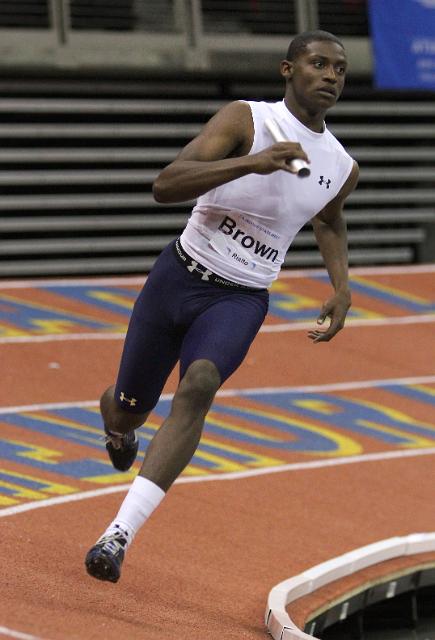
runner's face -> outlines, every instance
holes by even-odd
[[[299,104],[303,107],[316,111],[326,110],[334,106],[343,90],[347,64],[343,48],[334,42],[320,41],[315,41],[308,44],[304,52],[291,62],[285,61],[283,65],[283,74],[286,78],[291,80],[293,94]]]

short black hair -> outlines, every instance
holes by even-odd
[[[313,30],[304,32],[296,36],[291,42],[287,51],[286,60],[293,61],[306,50],[307,45],[315,41],[327,41],[336,43],[344,49],[344,47],[342,43],[336,36],[329,32],[320,30]]]

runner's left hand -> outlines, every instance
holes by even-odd
[[[317,321],[318,325],[322,325],[329,316],[330,324],[326,330],[314,329],[308,332],[308,336],[314,343],[321,342],[329,342],[344,326],[346,316],[351,304],[351,297],[349,292],[338,292],[326,301],[323,306]]]

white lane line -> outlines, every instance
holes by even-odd
[[[184,477],[179,478],[175,483],[180,484],[225,480],[236,480],[278,473],[301,471],[354,464],[416,457],[430,455],[435,455],[435,446],[434,448],[380,452],[376,453],[338,458],[334,458],[289,464],[251,470],[215,475]]]
[[[42,640],[42,639],[35,636],[20,632],[6,627],[0,626],[0,635],[4,635],[7,636],[21,640]]]
[[[356,456],[287,464],[273,467],[221,474],[177,478],[174,484],[187,484],[207,482],[226,481],[245,479],[278,473],[301,471],[307,471],[315,469],[370,462],[374,462],[417,457],[435,455],[435,447],[426,449],[420,449],[397,451],[389,451]],[[83,500],[120,492],[125,492],[131,487],[130,483],[62,496],[60,496],[0,509],[0,518],[14,515],[36,509]]]
[[[431,323],[435,322],[435,313],[433,314],[427,314],[404,316],[400,316],[380,318],[362,318],[350,319],[346,321],[345,329],[349,329],[359,327],[384,326]],[[271,324],[263,325],[260,330],[260,333],[281,332],[307,330],[312,329],[316,322],[299,322],[289,323]]]
[[[41,343],[71,341],[92,341],[123,340],[125,337],[125,332],[107,333],[101,333],[94,332],[90,333],[64,334],[29,335],[31,336],[8,336],[0,338],[0,344],[16,344]]]
[[[313,385],[278,387],[243,388],[229,389],[222,389],[217,392],[216,397],[229,397],[249,395],[253,394],[260,395],[294,393],[318,393],[373,388],[395,385],[395,386],[422,385],[435,383],[435,375],[430,375],[426,376],[421,376],[353,381]],[[39,403],[27,405],[11,406],[0,407],[0,414],[45,411],[78,407],[97,407],[100,401],[94,400],[88,400],[86,401],[79,401],[55,403]],[[173,397],[173,393],[161,394],[160,399],[165,400],[171,400]]]
[[[349,275],[395,275],[393,274],[401,275],[412,274],[431,273],[435,272],[435,265],[431,264],[423,264],[419,265],[404,265],[377,267],[354,267],[349,269]],[[323,269],[315,269],[297,270],[285,269],[280,272],[280,277],[289,278],[301,278],[322,275],[327,276],[327,272]]]
[[[0,289],[19,289],[32,287],[54,287],[59,286],[68,287],[88,285],[93,286],[142,285],[146,279],[146,273],[141,276],[111,277],[101,278],[48,279],[11,280],[0,282]],[[349,269],[349,275],[385,275],[396,274],[401,275],[412,274],[431,273],[435,272],[435,265],[429,264],[411,265],[376,267],[358,267]],[[304,278],[322,275],[327,276],[326,269],[309,269],[301,270],[283,269],[280,274],[279,278],[293,279]]]
[[[146,279],[146,275],[138,277],[131,276],[123,277],[93,278],[48,279],[13,280],[0,282],[0,290],[5,289],[23,289],[28,288],[57,287],[94,286],[104,286],[143,285]]]
[[[14,506],[0,509],[0,518],[41,508],[78,501],[89,499],[105,495],[126,491],[130,488],[131,484],[132,483],[107,487],[100,489],[86,491],[68,495],[69,496],[59,496]]]
[[[75,333],[36,335],[12,336],[0,337],[0,344],[16,344],[41,343],[71,341],[106,341],[123,340],[125,337],[125,332],[108,333],[93,332],[89,333]],[[345,329],[350,329],[360,327],[385,326],[435,323],[435,313],[433,314],[427,314],[378,318],[360,318],[348,320]],[[316,326],[315,320],[308,322],[299,322],[272,324],[263,325],[260,329],[259,333],[276,333],[285,332],[304,331],[312,329]]]
[[[316,393],[341,391],[382,387],[394,385],[404,386],[411,385],[423,385],[435,383],[435,375],[430,375],[426,376],[420,376],[385,379],[379,379],[355,381],[350,381],[316,385],[293,386],[283,387],[266,387],[222,390],[218,392],[217,396],[224,397],[230,397],[238,395],[248,395],[252,394],[261,395],[265,395],[273,393],[277,394],[286,393]]]
[[[89,407],[98,406],[99,402],[95,400],[90,401],[77,401],[73,402],[51,403],[42,403],[36,404],[5,407],[0,407],[0,415],[4,414],[15,413],[30,412],[50,410],[65,409],[77,407]]]

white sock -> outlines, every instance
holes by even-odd
[[[140,528],[151,515],[165,496],[165,492],[153,482],[141,476],[137,476],[133,482],[123,502],[117,515],[103,535],[119,528],[126,534],[127,542],[127,546],[131,543],[134,537]]]

